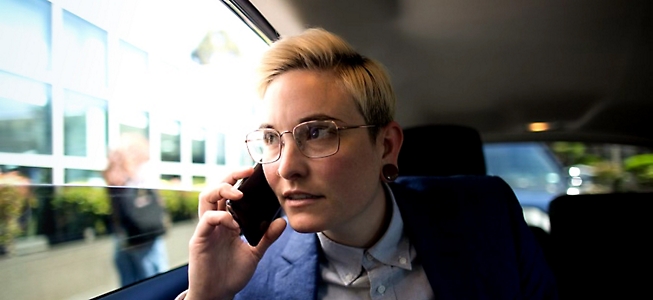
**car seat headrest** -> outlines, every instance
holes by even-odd
[[[463,175],[486,175],[486,168],[481,137],[477,130],[468,126],[448,124],[435,124],[408,128],[404,129],[404,141],[398,157],[399,176],[440,176]]]

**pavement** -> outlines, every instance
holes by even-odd
[[[113,263],[114,247],[114,241],[111,236],[98,238],[89,238],[84,241],[71,242],[53,247],[48,247],[38,240],[26,241],[21,244],[14,255],[0,257],[0,300],[7,299],[41,300],[46,299],[79,300],[92,298],[120,287],[117,271]],[[194,230],[197,221],[193,220],[174,224],[166,234],[165,238],[169,259],[170,269],[187,264],[188,258],[188,242]]]

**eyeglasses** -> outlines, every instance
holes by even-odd
[[[280,158],[283,145],[282,136],[287,133],[291,133],[298,148],[303,155],[309,158],[321,158],[331,156],[338,152],[340,142],[339,131],[351,129],[376,127],[373,125],[366,125],[339,127],[334,121],[328,120],[318,120],[300,123],[291,130],[280,132],[274,129],[268,128],[263,128],[250,133],[246,137],[246,143],[249,154],[255,162],[263,164],[275,162]]]

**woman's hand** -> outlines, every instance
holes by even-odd
[[[237,201],[242,197],[242,193],[233,186],[238,179],[249,176],[253,173],[253,167],[243,170],[234,172],[215,188],[201,193],[199,199],[199,221],[195,231],[189,243],[189,289],[185,299],[230,299],[244,287],[252,277],[258,263],[267,249],[281,234],[285,227],[285,220],[280,218],[273,222],[264,236],[257,246],[253,247],[239,237],[240,228],[231,215],[226,210],[226,199]]]

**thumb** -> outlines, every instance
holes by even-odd
[[[285,219],[281,218],[278,218],[272,222],[264,235],[261,240],[255,248],[255,250],[259,256],[261,259],[266,250],[278,239],[285,229],[287,224]]]

